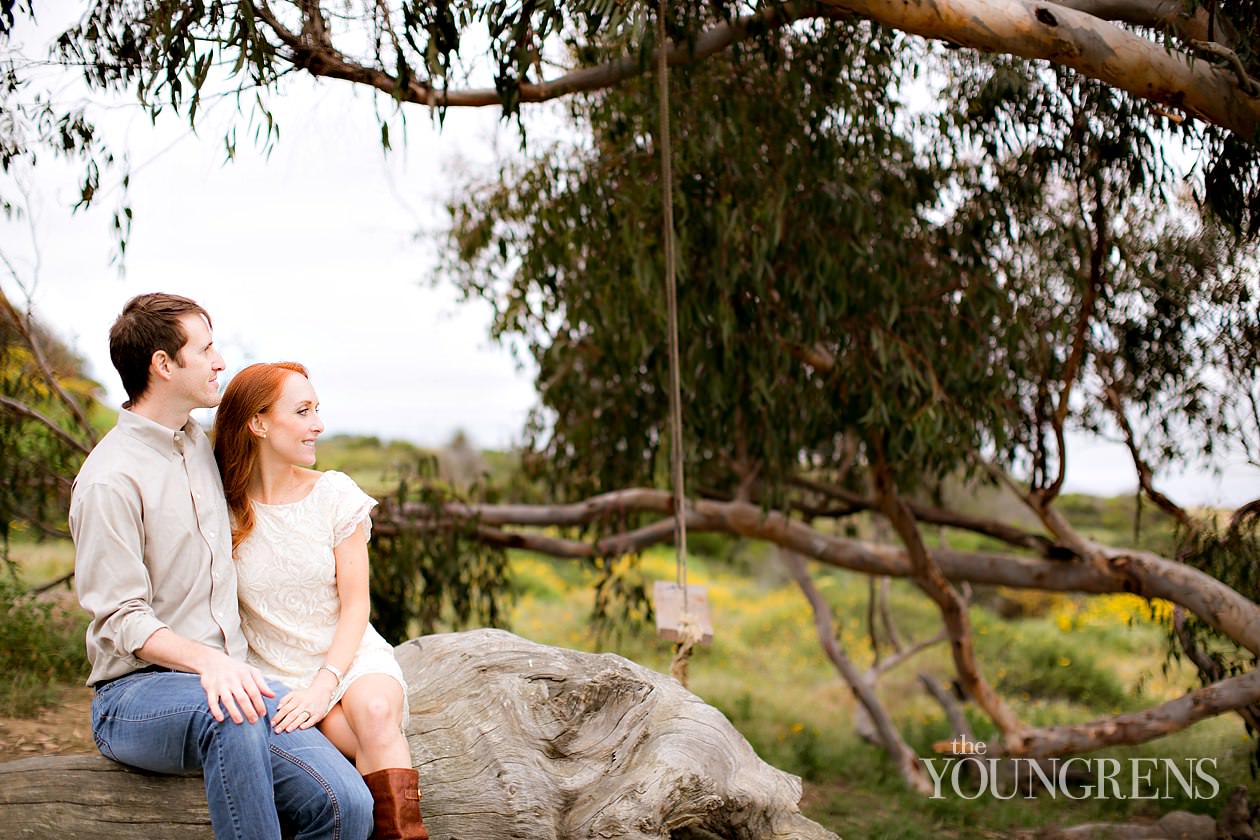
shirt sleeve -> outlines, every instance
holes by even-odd
[[[139,498],[118,488],[97,482],[74,488],[69,520],[75,551],[76,586],[81,604],[92,616],[88,642],[107,656],[131,658],[153,633],[168,626],[156,617],[150,603],[152,590],[149,573],[143,559],[143,517]]]
[[[351,536],[360,523],[364,524],[365,537],[370,540],[371,530],[370,512],[378,505],[377,501],[363,491],[351,477],[339,472],[330,472],[328,479],[333,490],[331,494],[331,518],[333,525],[333,543],[334,548]]]

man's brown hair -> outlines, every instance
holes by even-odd
[[[179,319],[190,313],[202,315],[210,325],[210,317],[202,307],[191,299],[177,295],[162,293],[137,295],[129,301],[111,328],[109,336],[111,361],[119,374],[129,399],[128,405],[133,404],[143,396],[149,385],[149,368],[153,353],[163,349],[176,364],[183,366],[178,352],[189,339]]]

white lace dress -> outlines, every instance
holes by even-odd
[[[370,538],[370,512],[377,503],[343,472],[323,472],[308,495],[294,503],[271,505],[254,502],[255,526],[248,538],[237,547],[238,590],[242,627],[249,645],[248,660],[269,679],[280,681],[292,689],[304,688],[313,681],[332,643],[340,613],[334,549],[363,523]],[[371,673],[387,674],[397,680],[403,689],[405,722],[408,718],[406,682],[389,643],[369,623],[351,666],[332,694],[330,709],[358,677]]]

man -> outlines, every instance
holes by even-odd
[[[110,331],[111,358],[129,396],[116,425],[91,452],[74,483],[69,519],[76,550],[76,584],[80,601],[93,617],[87,632],[94,737],[102,754],[120,762],[164,774],[202,770],[215,838],[279,840],[281,816],[299,838],[365,839],[371,831],[373,801],[360,775],[315,728],[279,734],[270,726],[278,686],[269,686],[257,669],[245,663],[246,643],[240,627],[228,513],[210,443],[190,414],[196,408],[216,406],[220,400],[218,376],[225,366],[213,343],[211,319],[196,302],[171,294],[148,294],[130,300]]]

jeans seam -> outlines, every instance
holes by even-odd
[[[314,767],[272,742],[269,746],[272,753],[302,769],[324,789],[331,803],[333,811],[333,840],[340,840],[342,833],[342,819],[340,805],[335,789],[329,783]]]
[[[241,823],[237,806],[231,792],[227,776],[222,738],[214,738],[214,746],[218,754],[218,771],[222,793],[231,818],[234,836],[242,839]]]

